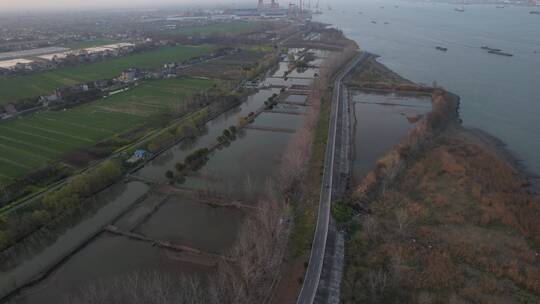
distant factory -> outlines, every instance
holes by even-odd
[[[229,10],[227,13],[234,16],[238,19],[263,18],[275,19],[286,18],[300,15],[302,12],[302,5],[303,1],[299,0],[298,4],[289,3],[288,7],[281,7],[277,1],[278,0],[270,0],[268,3],[264,0],[257,0],[257,7],[250,9],[237,9]]]

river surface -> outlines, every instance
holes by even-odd
[[[332,10],[328,11],[325,4],[323,15],[315,16],[315,20],[331,24],[340,29],[350,38],[356,41],[361,48],[380,55],[379,61],[408,79],[430,85],[435,81],[440,85],[462,97],[460,113],[466,127],[480,128],[502,139],[532,171],[540,172],[540,98],[537,90],[540,83],[540,15],[529,15],[530,7],[507,7],[499,10],[493,5],[466,5],[464,13],[455,12],[453,5],[383,0],[373,1],[332,0]],[[479,48],[484,45],[514,53],[514,57],[496,56]],[[435,50],[436,45],[448,48],[447,53]]]

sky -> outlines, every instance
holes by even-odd
[[[234,4],[244,4],[250,2],[247,0],[0,0],[0,12],[4,11],[19,10],[41,10],[45,9],[50,10],[79,9],[108,8],[126,8],[149,7],[154,7],[168,5],[185,5]],[[251,2],[256,2],[256,0],[252,0]]]

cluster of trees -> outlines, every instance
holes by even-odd
[[[185,158],[184,162],[186,166],[193,170],[197,170],[201,168],[206,162],[208,159],[209,149],[207,148],[202,148],[195,151],[189,155]]]
[[[200,127],[208,120],[209,114],[209,110],[205,108],[191,115],[186,119],[172,126],[167,128],[149,142],[146,147],[148,151],[155,153],[171,145],[180,138],[188,138],[195,137],[198,133]]]
[[[246,78],[249,79],[254,79],[274,66],[279,63],[279,58],[277,54],[273,53],[272,53],[268,55],[267,55],[261,60],[256,64],[252,66],[245,69],[246,73]]]
[[[208,160],[208,156],[211,151],[207,148],[201,148],[187,155],[183,163],[179,162],[175,166],[177,173],[176,175],[173,170],[169,170],[165,173],[167,178],[172,182],[175,178],[177,182],[182,181],[187,174],[188,170],[192,171],[196,171],[203,167]]]
[[[279,95],[275,93],[272,96],[267,99],[264,103],[266,107],[267,110],[269,110],[273,109],[274,106],[276,106],[278,101],[277,98]]]
[[[236,136],[237,130],[236,126],[230,126],[230,127],[224,130],[223,129],[222,135],[218,136],[217,140],[220,145],[227,145],[232,141],[236,140]]]
[[[1,251],[13,245],[19,240],[34,232],[38,229],[53,222],[60,222],[61,218],[68,216],[79,211],[87,198],[119,179],[123,174],[123,168],[120,162],[115,160],[108,160],[94,169],[74,177],[58,190],[46,194],[41,200],[41,204],[16,211],[0,218],[0,251]]]
[[[30,173],[24,177],[10,184],[4,185],[0,185],[0,206],[6,203],[17,199],[33,192],[48,184],[66,177],[70,174],[70,170],[68,167],[58,164],[52,164],[41,169]]]
[[[83,200],[101,190],[105,187],[118,180],[123,174],[123,168],[119,161],[113,160],[108,160],[88,172],[78,175],[70,179],[67,184],[60,189],[49,193],[44,196],[42,200],[42,203],[47,211],[54,213],[59,213],[79,207]]]
[[[255,114],[254,112],[250,112],[247,116],[244,117],[240,116],[238,117],[237,122],[238,127],[241,128],[251,123],[255,118]]]

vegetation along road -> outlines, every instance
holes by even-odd
[[[342,94],[343,86],[342,81],[356,65],[367,59],[369,55],[366,53],[362,53],[349,63],[337,77],[335,81],[334,88],[331,112],[331,118],[328,136],[328,144],[326,149],[326,153],[324,166],[323,181],[321,185],[321,190],[317,224],[311,251],[309,262],[304,281],[297,303],[300,304],[310,304],[314,302],[322,271],[329,224],[333,190],[339,186],[335,184],[334,176],[337,172],[335,168],[339,168],[342,153],[339,152],[340,146],[336,146],[337,136],[341,136],[343,130],[338,130],[341,125],[339,122],[346,106],[347,98],[343,98]]]

